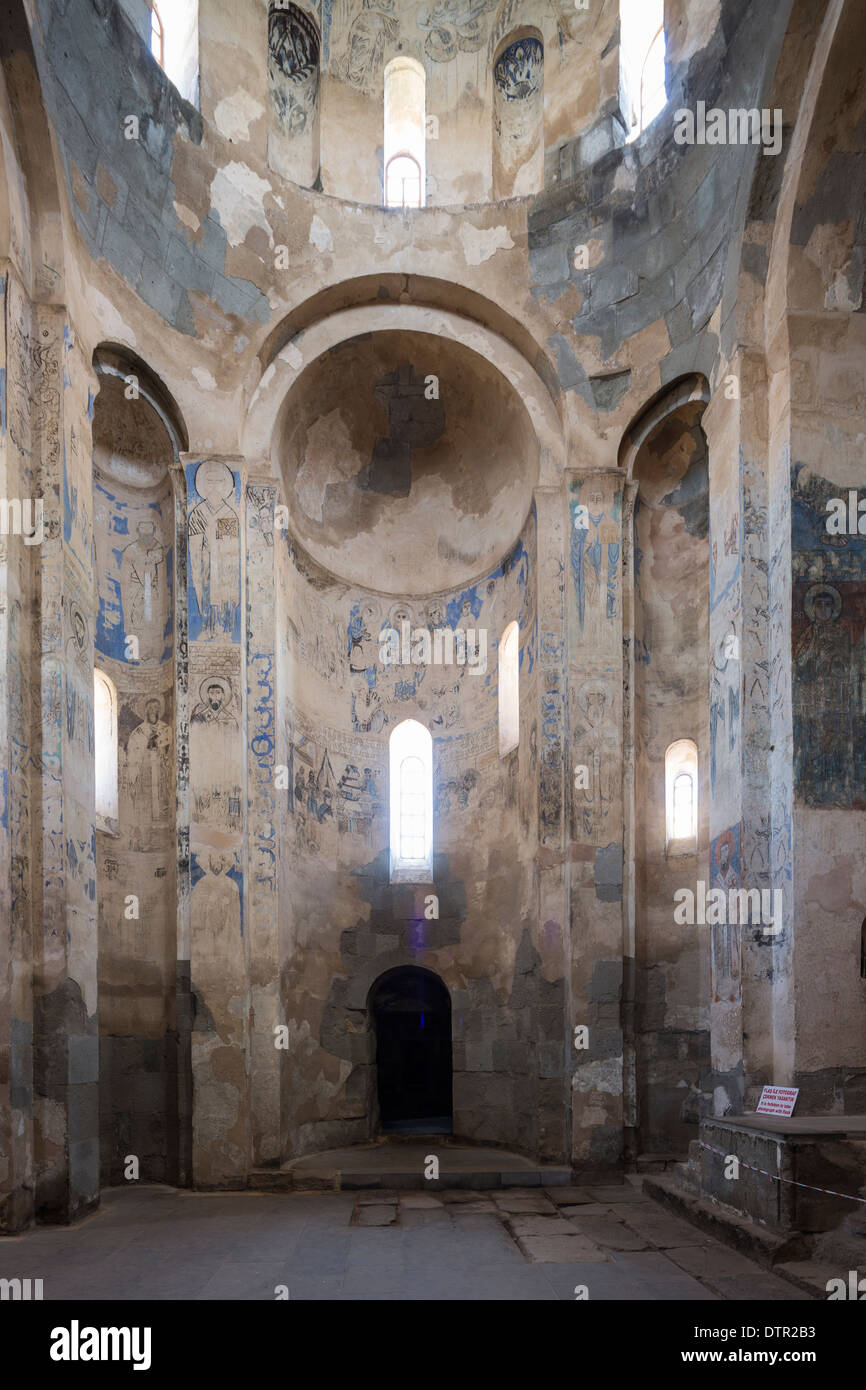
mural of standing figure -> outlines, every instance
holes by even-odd
[[[166,610],[165,568],[166,552],[158,537],[155,518],[144,518],[137,523],[137,539],[124,548],[122,555],[120,584],[125,636],[134,635],[139,640],[138,657],[140,661],[159,660],[162,655]]]
[[[130,734],[127,747],[127,775],[129,794],[138,815],[142,820],[157,823],[168,821],[172,793],[171,776],[172,735],[169,726],[161,718],[162,700],[155,697],[146,701],[144,721]]]
[[[189,518],[189,546],[191,578],[202,621],[202,637],[232,636],[239,609],[239,515],[232,503],[235,495],[235,478],[227,465],[219,460],[209,460],[200,464],[195,475],[195,489],[203,500],[191,510]]]
[[[832,804],[846,795],[848,776],[847,757],[851,742],[851,702],[854,685],[849,634],[840,619],[843,607],[842,596],[835,586],[815,583],[807,589],[803,598],[803,612],[808,621],[794,648],[794,665],[797,677],[794,687],[794,715],[795,755],[798,777],[810,804]]]

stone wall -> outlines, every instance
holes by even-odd
[[[113,681],[117,698],[118,823],[115,833],[99,829],[96,836],[99,921],[99,982],[101,1155],[103,1182],[121,1181],[128,1154],[138,1158],[140,1177],[154,1181],[178,1180],[178,1069],[175,995],[177,910],[175,690],[174,635],[175,581],[174,504],[170,471],[176,449],[158,415],[145,398],[132,363],[126,375],[102,374],[94,409],[94,564],[98,603],[94,662]]]
[[[0,492],[44,502],[44,540],[3,535],[1,895],[10,928],[0,947],[0,1209],[4,1228],[79,1215],[98,1199],[101,1078],[104,1176],[117,1181],[124,1152],[140,1152],[147,1175],[210,1186],[245,1186],[253,1167],[370,1136],[375,1119],[368,990],[390,966],[421,963],[445,980],[454,1016],[455,1129],[467,1139],[515,1146],[597,1176],[647,1151],[682,1149],[702,1110],[738,1114],[765,1081],[800,1084],[804,1108],[845,1112],[863,1107],[862,928],[862,538],[821,527],[828,499],[858,488],[862,424],[862,123],[860,58],[861,22],[854,3],[670,3],[666,8],[669,108],[627,147],[620,113],[618,6],[486,5],[471,12],[355,2],[300,6],[318,36],[320,75],[301,130],[268,60],[268,6],[200,0],[201,110],[178,97],[122,8],[92,0],[15,5],[2,35],[0,240],[5,393],[0,399]],[[783,892],[781,930],[730,933],[674,927],[665,907],[679,872],[661,853],[663,748],[684,733],[698,744],[702,812],[692,873]],[[389,883],[387,737],[409,715],[434,734],[436,918],[419,889]],[[423,63],[427,78],[429,207],[404,213],[381,208],[382,72],[398,51]],[[489,631],[487,672],[387,668],[375,647],[385,618],[432,628],[443,613]],[[782,109],[782,151],[676,143],[674,110],[698,102]],[[121,810],[118,841],[95,831],[93,661],[112,673],[120,696]],[[141,560],[169,607],[134,669],[118,644],[152,513],[165,561]],[[496,642],[512,617],[521,623],[520,747],[498,758]],[[117,352],[160,384],[140,407],[90,366]],[[495,97],[495,61],[523,36],[543,44],[543,101],[516,52]],[[512,89],[528,100],[513,163],[493,153]],[[677,407],[645,437],[640,425],[670,386]]]
[[[542,978],[537,932],[533,867],[538,728],[534,710],[536,674],[535,521],[500,566],[469,586],[426,599],[393,599],[334,580],[285,535],[282,539],[279,668],[290,786],[280,805],[281,872],[290,891],[281,931],[282,991],[291,1044],[283,1060],[284,1134],[293,1153],[371,1138],[369,1095],[374,1048],[367,1008],[369,990],[381,974],[397,965],[418,964],[439,974],[451,993],[454,1028],[454,1132],[470,1139],[560,1154],[554,1138],[565,1097],[564,980]],[[413,888],[389,882],[388,737],[406,717],[420,720],[433,734],[434,784],[433,882]],[[380,632],[405,623],[413,630],[466,629],[487,647],[484,663],[397,666],[384,662]],[[511,620],[519,622],[521,722],[519,749],[499,758],[497,723],[497,648],[500,635]],[[557,1077],[561,1094],[549,1110],[538,1098],[539,1077]]]

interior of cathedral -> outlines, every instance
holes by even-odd
[[[0,1289],[2,1299],[808,1301],[866,1299],[866,7],[853,0],[11,0],[0,5]]]

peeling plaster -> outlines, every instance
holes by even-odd
[[[237,246],[242,244],[250,230],[255,226],[261,227],[267,234],[270,247],[274,246],[274,239],[263,206],[264,196],[273,190],[269,181],[261,178],[245,164],[234,161],[217,171],[211,184],[210,193],[212,207],[218,214],[230,245]]]
[[[233,94],[222,99],[214,109],[214,122],[220,134],[230,141],[249,141],[249,125],[264,115],[264,107],[243,88],[239,86]]]
[[[506,227],[502,225],[489,229],[477,229],[464,222],[460,227],[458,235],[464,250],[464,255],[467,265],[476,266],[488,260],[500,249],[513,249],[514,243]]]
[[[196,381],[202,389],[209,391],[215,391],[217,388],[217,384],[212,374],[205,368],[198,366],[192,367],[192,374]]]
[[[330,229],[318,215],[314,215],[309,232],[309,242],[321,252],[333,250],[333,239]]]

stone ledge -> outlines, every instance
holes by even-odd
[[[722,1206],[684,1190],[670,1177],[655,1175],[643,1178],[643,1191],[661,1206],[678,1215],[774,1272],[784,1276],[783,1264],[805,1259],[809,1252],[809,1242],[800,1235],[784,1237]]]

